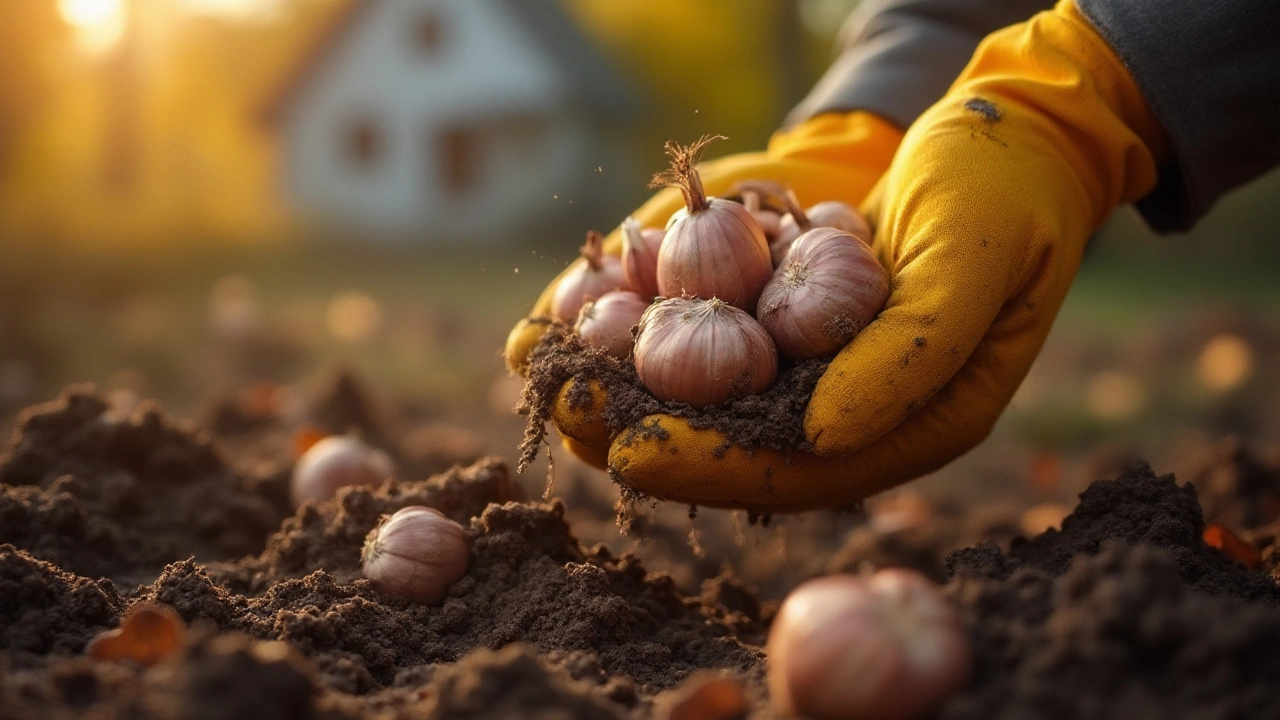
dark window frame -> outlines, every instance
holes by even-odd
[[[375,168],[385,154],[386,148],[385,132],[382,125],[369,115],[362,115],[353,118],[346,122],[341,131],[342,154],[349,165],[359,169]]]

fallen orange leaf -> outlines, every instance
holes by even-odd
[[[294,433],[292,440],[292,448],[295,459],[301,457],[304,453],[321,440],[330,435],[327,432],[315,425],[308,424],[301,427]]]
[[[1233,532],[1224,526],[1217,524],[1207,526],[1202,536],[1207,544],[1218,549],[1228,556],[1240,562],[1250,569],[1255,569],[1261,562],[1261,553],[1257,548],[1241,539]]]
[[[695,688],[683,699],[671,708],[668,720],[734,720],[745,717],[751,709],[743,686],[735,680],[724,678],[707,680]]]
[[[183,622],[168,608],[156,605],[137,605],[126,615],[118,629],[103,632],[93,639],[86,648],[87,654],[95,659],[117,662],[127,660],[146,666],[152,665],[175,653],[181,645],[184,632]]]
[[[278,384],[268,381],[259,381],[249,385],[241,390],[238,397],[241,408],[249,417],[257,419],[267,419],[276,415],[279,409],[281,389]]]
[[[1029,473],[1033,486],[1042,492],[1048,494],[1054,493],[1062,486],[1065,475],[1065,466],[1061,456],[1048,452],[1040,452],[1033,461]]]

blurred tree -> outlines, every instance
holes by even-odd
[[[716,132],[730,137],[712,150],[716,154],[759,148],[781,118],[773,24],[776,0],[618,0],[604,3],[587,0],[569,0],[567,6],[637,85],[650,103],[645,113],[656,122],[645,123],[650,137],[641,138],[645,146],[652,147],[653,167],[662,164],[661,145],[665,139],[689,140],[703,133]]]
[[[259,239],[281,235],[284,217],[275,188],[272,144],[258,121],[258,110],[271,88],[314,38],[317,29],[341,3],[335,0],[288,0],[276,15],[195,12],[189,0],[128,0],[124,30],[113,44],[90,51],[70,42],[52,0],[0,1],[0,155],[0,230],[0,236],[100,245],[187,244],[198,240]]]
[[[730,139],[711,148],[711,156],[760,149],[796,102],[800,100],[830,61],[830,47],[839,26],[814,28],[809,0],[613,0],[608,2],[565,0],[565,6],[640,89],[648,102],[645,124],[636,141],[648,171],[662,166],[661,144],[667,139],[688,140],[708,132],[724,134]]]
[[[57,51],[65,45],[68,37],[68,29],[58,16],[56,5],[53,1],[10,0],[0,3],[0,191],[18,138],[48,102],[53,92],[56,79],[52,61]]]

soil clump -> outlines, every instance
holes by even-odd
[[[424,478],[396,478],[376,488],[345,488],[333,499],[282,512],[268,483],[254,482],[199,429],[174,421],[152,406],[118,418],[100,397],[80,388],[26,412],[0,462],[0,720],[99,716],[227,718],[661,717],[715,676],[739,683],[751,718],[769,718],[763,644],[777,604],[734,574],[724,556],[702,558],[699,570],[646,566],[635,555],[580,541],[562,500],[529,501],[500,459],[486,458]],[[914,499],[838,533],[822,522],[788,525],[793,541],[817,557],[813,574],[906,564],[931,574],[961,608],[974,645],[973,681],[938,709],[935,718],[1192,718],[1279,717],[1280,592],[1273,579],[1275,526],[1235,529],[1264,552],[1263,571],[1251,571],[1201,539],[1207,526],[1195,488],[1137,465],[1114,479],[1094,482],[1059,528],[1024,538],[1011,523],[973,508]],[[465,527],[471,546],[469,571],[440,604],[425,606],[389,595],[360,577],[359,547],[382,516],[409,505],[433,506]],[[94,660],[83,654],[87,643],[143,603],[171,608],[187,626],[185,645],[152,667]],[[1246,518],[1268,493],[1240,490],[1228,517]],[[678,588],[671,572],[696,577],[719,562],[725,568],[689,593]]]
[[[564,323],[550,322],[544,335],[529,355],[528,378],[517,410],[528,417],[519,464],[521,469],[533,460],[545,439],[546,426],[563,385],[573,382],[565,396],[570,408],[590,409],[594,402],[590,387],[594,383],[606,391],[607,399],[599,412],[612,435],[639,426],[644,417],[661,413],[686,419],[692,427],[714,429],[724,434],[729,442],[748,449],[765,448],[784,452],[809,449],[803,426],[804,411],[818,381],[831,360],[811,360],[798,363],[781,363],[775,384],[760,395],[748,395],[713,407],[698,409],[685,403],[658,400],[640,383],[632,360],[621,360],[585,343]]]

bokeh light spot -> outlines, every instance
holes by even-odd
[[[1197,365],[1197,376],[1202,385],[1214,392],[1226,392],[1239,386],[1251,377],[1254,365],[1253,351],[1249,344],[1241,337],[1228,333],[1222,333],[1211,338],[1200,354]]]
[[[370,296],[360,291],[349,291],[336,295],[330,302],[327,313],[327,321],[330,332],[334,337],[345,342],[358,343],[366,342],[371,339],[380,331],[383,321],[383,312],[380,304]]]
[[[1146,394],[1139,380],[1131,374],[1115,370],[1105,370],[1096,374],[1089,382],[1086,389],[1086,405],[1090,413],[1100,419],[1108,421],[1121,421],[1130,419],[1141,413],[1146,401]]]
[[[218,334],[229,337],[240,337],[248,334],[256,327],[260,318],[260,313],[256,288],[250,279],[242,275],[230,275],[220,279],[211,290],[209,304],[209,318],[211,326]]]

